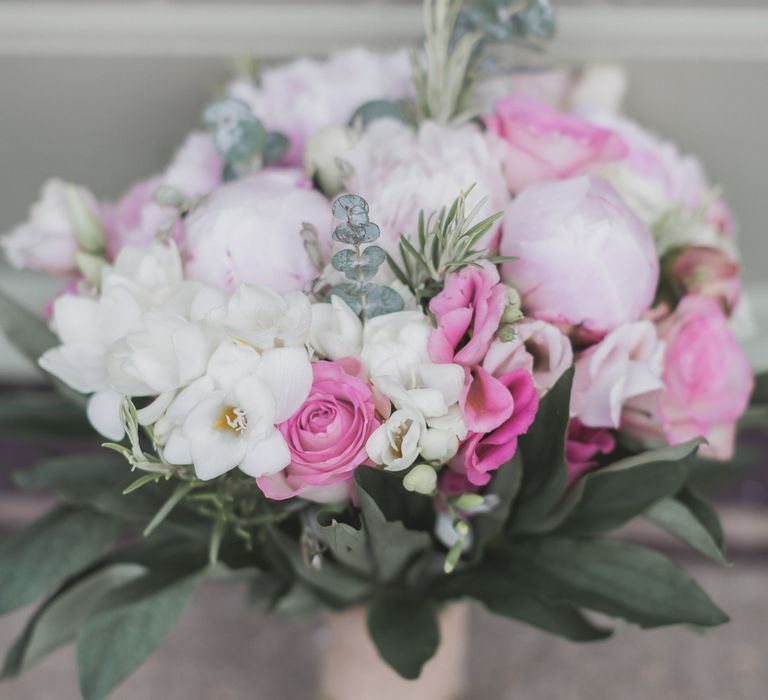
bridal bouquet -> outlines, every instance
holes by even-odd
[[[495,40],[548,35],[552,17],[547,2],[531,2],[518,14],[503,13],[504,2],[482,2],[459,14],[459,2],[425,3],[426,43],[410,57],[353,50],[264,70],[258,82],[237,78],[201,115],[206,129],[190,134],[165,171],[133,186],[117,203],[100,202],[82,186],[50,180],[27,220],[2,240],[11,264],[59,276],[68,283],[40,321],[5,298],[0,308],[10,336],[60,389],[62,399],[20,397],[3,416],[12,430],[74,437],[98,430],[107,449],[50,458],[16,475],[22,489],[54,491],[62,504],[0,544],[0,613],[45,598],[6,657],[3,676],[13,676],[59,645],[75,637],[82,693],[89,700],[102,698],[156,649],[204,577],[248,582],[252,597],[280,613],[367,606],[369,632],[383,659],[406,678],[415,678],[438,646],[437,610],[455,599],[474,598],[492,611],[577,641],[604,639],[612,629],[589,610],[645,627],[673,624],[718,625],[728,618],[685,571],[659,552],[608,535],[641,515],[711,559],[726,562],[717,515],[690,482],[700,464],[693,454],[727,460],[753,387],[752,372],[730,329],[740,307],[739,267],[729,210],[694,159],[606,107],[597,85],[504,71],[485,60]]]

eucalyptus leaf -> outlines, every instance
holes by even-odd
[[[386,118],[394,119],[403,122],[405,118],[402,110],[398,103],[387,100],[373,100],[365,103],[356,109],[348,122],[349,126],[354,127],[359,125],[364,128],[374,121],[379,119]]]
[[[695,580],[676,564],[660,553],[641,546],[609,539],[581,539],[566,537],[548,536],[521,538],[493,551],[488,561],[501,575],[551,601],[594,610],[625,619],[646,628],[685,623],[706,626],[722,625],[729,619],[711,600]]]
[[[219,154],[228,162],[249,162],[263,151],[267,143],[267,133],[262,123],[256,119],[247,119],[226,128],[218,128],[213,134],[213,143]]]
[[[262,154],[263,164],[268,165],[279,161],[284,158],[288,151],[290,146],[290,141],[284,134],[277,132],[267,132]]]
[[[337,296],[348,305],[353,312],[357,315],[361,313],[363,308],[362,303],[361,293],[358,285],[353,283],[341,283],[334,286],[328,291],[327,300],[329,301],[333,296]]]
[[[114,545],[119,533],[117,522],[112,518],[90,510],[62,506],[57,508],[7,537],[0,544],[0,615],[30,603],[56,586],[73,573],[87,566],[104,554]]]
[[[332,236],[333,240],[350,245],[360,245],[370,243],[376,240],[380,237],[380,229],[375,223],[367,222],[363,224],[355,225],[348,223],[339,224],[334,230]]]
[[[404,301],[400,294],[393,289],[382,285],[369,285],[366,290],[367,304],[365,310],[367,318],[373,318],[377,316],[383,315],[400,311],[404,308]]]
[[[404,595],[376,599],[369,607],[367,624],[370,635],[380,655],[398,674],[407,679],[415,679],[420,676],[423,665],[436,653],[440,640],[440,633],[435,605],[431,601]]]
[[[102,700],[118,685],[149,657],[174,626],[189,601],[201,578],[200,574],[180,578],[164,575],[147,574],[108,593],[100,602],[95,612],[85,622],[78,637],[77,654],[80,687],[85,700]]]
[[[16,676],[59,647],[74,639],[81,624],[95,609],[106,593],[142,575],[146,570],[142,565],[125,563],[112,565],[87,572],[67,582],[38,608],[7,653],[0,678],[10,678]]]
[[[354,225],[363,225],[368,223],[368,217],[369,205],[363,198],[358,195],[352,194],[346,194],[337,198],[332,205],[332,214],[336,219],[347,222]]]

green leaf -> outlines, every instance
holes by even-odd
[[[114,519],[90,510],[59,507],[40,518],[21,530],[14,532],[0,544],[0,615],[32,602],[75,572],[91,563],[110,549],[118,537],[118,526]]]
[[[708,532],[715,543],[723,551],[725,547],[724,533],[717,513],[709,501],[697,491],[689,486],[685,486],[677,496],[678,500],[686,506]]]
[[[399,105],[395,102],[384,100],[373,100],[364,103],[356,109],[350,119],[348,124],[353,127],[359,124],[364,128],[377,119],[386,118],[391,118],[401,121],[405,121],[404,115]]]
[[[81,624],[94,610],[106,593],[142,575],[146,570],[138,564],[114,564],[76,577],[66,583],[40,606],[27,623],[24,629],[7,653],[0,678],[15,677],[51,652],[74,638]]]
[[[675,498],[667,498],[653,504],[645,513],[645,517],[653,523],[670,534],[699,552],[722,565],[727,566],[728,562],[721,547],[707,528],[686,504]]]
[[[518,454],[513,459],[500,467],[495,473],[486,491],[486,496],[492,495],[498,497],[498,504],[486,513],[481,513],[472,519],[472,531],[474,540],[473,549],[474,559],[479,560],[487,544],[501,533],[509,516],[510,510],[522,484],[522,463]]]
[[[763,373],[756,375],[754,389],[751,397],[750,404],[752,406],[764,406],[768,405],[768,372],[763,372]]]
[[[499,547],[489,559],[499,573],[527,589],[536,591],[547,600],[594,610],[622,618],[646,628],[682,623],[710,626],[725,623],[729,619],[686,572],[662,554],[641,546],[608,539],[582,539],[548,536],[535,538],[522,538],[503,548]]]
[[[642,513],[656,501],[675,494],[681,489],[688,475],[688,465],[685,459],[695,452],[702,440],[696,439],[684,444],[647,452],[621,461],[587,475],[583,480],[581,498],[560,527],[561,531],[571,534],[594,534],[614,529]]]
[[[407,679],[415,679],[419,677],[423,666],[434,654],[439,644],[440,635],[435,606],[431,601],[404,596],[394,596],[376,600],[370,606],[368,612],[368,631],[380,655],[398,674]]]
[[[563,375],[549,392],[541,400],[535,421],[527,433],[520,438],[519,450],[523,464],[523,481],[516,505],[511,517],[511,530],[524,532],[535,528],[538,522],[545,518],[555,506],[565,491],[567,479],[567,470],[565,458],[565,447],[569,416],[570,397],[574,371],[572,366]]]
[[[58,338],[52,333],[43,319],[26,309],[2,292],[0,292],[0,324],[11,344],[38,368],[37,361],[45,351],[59,344]]]
[[[373,318],[382,315],[401,311],[404,307],[404,301],[398,292],[391,288],[386,286],[374,284],[368,284],[366,287],[366,297],[367,303],[365,311],[367,318]]]
[[[81,439],[85,437],[93,437],[95,433],[82,410],[53,392],[49,391],[7,395],[0,397],[0,433],[16,437],[31,437],[42,436],[72,439]]]
[[[356,483],[360,486],[374,499],[387,521],[402,521],[408,529],[433,532],[435,524],[435,512],[433,498],[421,494],[408,491],[404,488],[402,475],[373,467],[361,466],[355,472]]]
[[[285,156],[289,149],[290,145],[289,139],[283,134],[278,132],[267,132],[266,139],[262,154],[263,163],[266,165],[279,161]]]
[[[181,578],[164,575],[147,574],[112,591],[103,598],[97,610],[84,624],[78,637],[77,656],[80,685],[84,700],[102,700],[145,660],[149,657],[174,626],[190,599],[201,578],[200,574]]]
[[[374,572],[374,564],[372,560],[367,536],[364,530],[355,528],[351,525],[337,520],[332,513],[322,511],[318,514],[316,529],[318,535],[329,548],[337,560],[344,565],[366,576]]]
[[[359,501],[365,530],[376,565],[376,569],[379,579],[388,582],[396,579],[410,562],[420,553],[431,548],[431,536],[425,532],[408,530],[401,520],[392,521],[387,519],[375,499],[365,488],[365,477],[357,477],[361,470],[356,470],[355,477]],[[407,493],[402,487],[403,493]]]

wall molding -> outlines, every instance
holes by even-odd
[[[335,3],[312,4],[309,0],[297,4],[276,2],[256,5],[227,3],[195,4],[120,2],[29,2],[0,3],[0,56],[230,57],[247,51],[264,58],[279,58],[294,54],[299,45],[307,53],[324,53],[355,36],[355,43],[374,46],[391,46],[420,37],[421,7],[383,4],[354,5]],[[768,8],[629,7],[589,6],[560,9],[560,35],[548,54],[558,60],[725,61],[768,62]]]

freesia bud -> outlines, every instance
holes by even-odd
[[[329,126],[312,135],[307,142],[304,155],[305,171],[309,177],[315,178],[321,190],[328,196],[338,193],[342,188],[342,169],[340,165],[340,159],[354,144],[354,131],[348,128],[337,126]]]
[[[418,464],[411,469],[404,479],[403,484],[406,490],[427,495],[431,495],[435,490],[437,482],[437,474],[434,468],[426,464]]]
[[[78,268],[88,283],[96,288],[100,285],[102,272],[107,263],[104,257],[88,252],[78,250],[75,254],[75,260]]]
[[[74,230],[75,236],[81,248],[88,253],[99,253],[104,250],[106,243],[106,235],[99,221],[83,196],[80,188],[74,185],[67,184],[64,191],[69,214]]]

